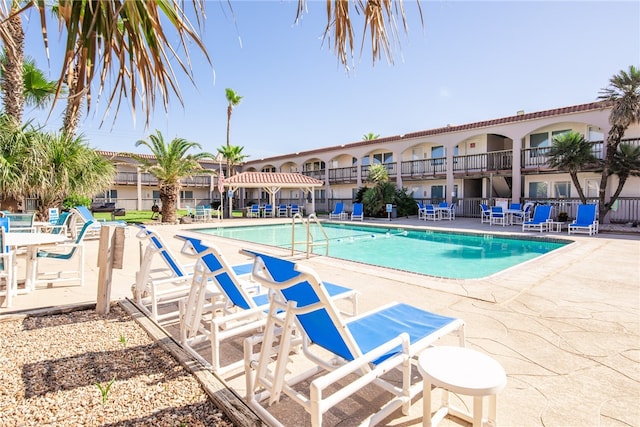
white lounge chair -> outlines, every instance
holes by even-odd
[[[538,205],[535,209],[533,217],[530,221],[526,221],[522,223],[522,231],[533,230],[537,230],[541,232],[548,229],[548,222],[551,217],[551,205]]]
[[[4,295],[5,305],[8,309],[12,306],[12,297],[17,294],[17,282],[15,279],[15,273],[14,252],[6,244],[5,237],[5,233],[8,227],[8,220],[3,217],[0,220],[0,281],[5,281],[4,282],[4,289],[1,288],[1,282],[0,283],[0,296]]]
[[[589,235],[598,234],[599,223],[596,218],[597,214],[597,205],[593,204],[580,204],[578,206],[576,218],[573,222],[568,225],[568,234],[583,233],[588,233]]]
[[[211,244],[191,236],[175,236],[186,241],[182,251],[197,259],[195,272],[188,297],[180,302],[180,340],[182,345],[195,357],[219,375],[225,377],[243,368],[243,361],[241,355],[237,360],[222,365],[220,345],[226,340],[260,330],[265,326],[269,301],[267,293],[261,292],[257,283],[245,280],[237,275],[218,248]],[[338,299],[345,299],[351,302],[351,315],[357,311],[357,302],[358,292],[338,285],[330,285],[332,297]],[[225,299],[219,304],[214,304],[206,307],[203,288],[209,281],[215,284]],[[210,340],[212,359],[210,364],[196,351],[195,346]]]
[[[364,217],[363,212],[363,204],[361,203],[354,203],[353,207],[353,211],[351,215],[351,220],[358,220],[363,221]]]
[[[245,340],[245,365],[247,400],[250,406],[271,424],[280,425],[279,421],[264,407],[262,402],[276,403],[283,393],[304,407],[311,417],[311,427],[321,427],[324,413],[367,385],[376,385],[389,392],[390,401],[361,424],[375,425],[399,407],[407,414],[413,398],[421,393],[423,381],[410,381],[415,376],[412,367],[421,351],[432,345],[440,338],[451,333],[458,333],[460,346],[464,346],[464,322],[459,319],[443,316],[406,304],[394,303],[349,319],[343,319],[329,295],[324,282],[310,269],[282,259],[251,251],[243,252],[255,256],[254,278],[274,292],[271,302],[264,334]],[[298,346],[301,340],[303,354],[313,366],[305,372],[287,372],[291,366],[290,351]],[[382,376],[395,369],[403,373],[399,383],[390,383]],[[255,354],[253,348],[261,343],[260,353]],[[291,331],[298,331],[303,337],[299,340]],[[283,331],[277,341],[278,331]]]
[[[337,202],[333,211],[329,213],[329,219],[337,219],[341,220],[345,218],[345,213],[343,209],[343,202]]]

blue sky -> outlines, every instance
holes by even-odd
[[[640,1],[585,1],[498,1],[494,2],[422,1],[424,28],[420,24],[414,0],[404,0],[410,32],[399,34],[400,47],[395,47],[393,66],[384,59],[373,66],[367,45],[360,56],[361,31],[356,34],[354,68],[347,74],[322,36],[326,22],[325,1],[308,1],[308,12],[298,24],[294,24],[297,0],[275,1],[232,1],[233,15],[224,2],[209,1],[202,35],[214,65],[208,64],[199,50],[191,50],[196,88],[185,78],[179,78],[184,107],[173,97],[167,114],[159,105],[148,128],[144,126],[144,116],[138,115],[135,125],[129,107],[122,106],[114,123],[113,111],[100,128],[105,102],[93,106],[90,114],[83,117],[80,131],[94,148],[112,151],[145,152],[146,148],[134,144],[159,129],[167,141],[177,136],[200,143],[205,151],[213,152],[226,143],[226,87],[232,88],[245,98],[233,111],[230,144],[243,146],[249,160],[359,141],[367,133],[391,136],[453,124],[462,124],[513,115],[519,110],[530,112],[592,102],[613,75],[633,64],[640,67]],[[57,79],[58,68],[53,47],[49,66],[43,54],[42,41],[37,32],[38,22],[32,14],[28,30],[27,54],[36,58],[38,66]],[[57,109],[46,122],[46,129],[58,129],[62,119]],[[47,115],[29,110],[24,115],[43,122]]]

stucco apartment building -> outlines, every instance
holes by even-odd
[[[567,173],[549,167],[547,153],[555,136],[570,130],[579,132],[593,143],[593,154],[603,159],[606,137],[610,128],[609,122],[610,108],[599,102],[529,113],[521,111],[512,116],[459,125],[455,125],[369,140],[325,147],[266,158],[246,161],[241,171],[282,172],[298,172],[323,181],[325,186],[314,191],[316,211],[330,211],[340,200],[348,211],[358,189],[366,184],[370,164],[384,164],[392,181],[411,192],[416,200],[435,203],[444,200],[457,203],[457,216],[480,216],[479,203],[493,204],[498,199],[523,202],[529,200],[554,204],[557,210],[574,214],[579,196]],[[149,209],[157,197],[157,184],[151,176],[140,172],[133,160],[117,153],[102,152],[117,162],[118,172],[112,189],[100,198],[117,201],[119,207],[130,209]],[[216,176],[197,176],[184,181],[181,205],[218,204],[220,199]],[[640,217],[640,177],[630,177],[609,220],[619,222],[639,221]],[[589,200],[597,201],[601,173],[594,169],[581,171],[578,178]],[[233,206],[243,206],[247,203],[264,202],[268,199],[267,193],[258,189],[248,189],[237,195]],[[278,194],[277,203],[303,203],[312,197],[295,189],[283,189]],[[635,125],[627,130],[623,142],[640,146],[640,125]],[[612,176],[608,188],[612,194],[617,184],[617,177]],[[221,164],[203,163],[206,168],[219,170]]]

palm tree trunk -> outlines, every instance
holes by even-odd
[[[162,223],[176,223],[176,208],[180,189],[179,185],[170,184],[168,185],[161,185],[159,190],[159,194],[162,206],[161,211],[162,219]]]
[[[75,98],[80,95],[77,93],[78,81],[78,66],[77,59],[69,70],[67,75],[68,99],[64,114],[62,131],[70,136],[74,136],[76,133],[78,128],[80,116],[80,108],[81,102],[76,102]]]
[[[24,33],[20,14],[16,13],[20,6],[19,2],[14,1],[12,5],[12,15],[9,19],[6,24],[9,36],[12,40],[5,41],[6,61],[3,65],[3,76],[1,85],[3,94],[3,101],[5,112],[17,125],[21,125],[25,99],[24,98],[23,66],[24,60]]]
[[[621,139],[624,134],[625,129],[617,125],[613,125],[608,134],[606,150],[599,190],[599,219],[600,223],[605,223],[605,217],[611,209],[611,201],[608,201],[606,197],[606,191],[609,178],[612,175],[611,168],[614,163],[614,157],[620,143]]]
[[[570,174],[574,187],[576,188],[582,204],[586,204],[586,198],[583,190],[578,179],[577,172],[576,172],[571,171]]]

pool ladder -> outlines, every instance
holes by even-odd
[[[307,219],[303,218],[301,214],[297,213],[292,217],[292,236],[291,255],[294,255],[296,245],[305,244],[306,258],[309,258],[315,246],[325,246],[325,255],[328,256],[329,250],[329,238],[315,214],[310,214]],[[305,226],[306,233],[305,240],[301,241],[296,241],[295,231],[295,227],[298,222]],[[311,224],[312,222],[316,224],[324,237],[324,241],[315,241],[311,232]]]

